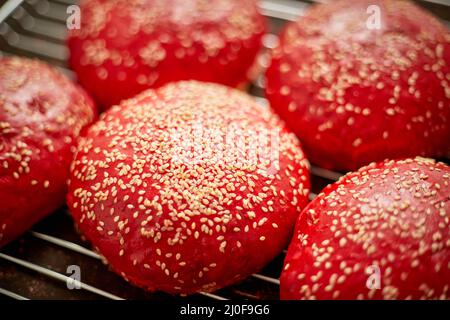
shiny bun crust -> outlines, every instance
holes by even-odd
[[[287,245],[297,216],[306,205],[310,186],[308,172],[308,166],[295,135],[288,133],[271,111],[259,105],[245,93],[220,85],[190,81],[169,84],[155,90],[149,90],[112,108],[101,116],[101,120],[92,126],[80,144],[71,172],[68,204],[79,228],[106,259],[114,270],[132,283],[151,291],[158,290],[178,294],[188,294],[200,291],[212,291],[243,279],[260,269],[277,255]],[[277,137],[274,152],[260,151],[255,159],[251,153],[264,145],[263,140],[251,141],[254,137],[268,137],[273,132]],[[268,166],[268,154],[276,155],[272,164]]]
[[[274,50],[273,59],[267,73],[267,87],[266,92],[272,106],[294,131],[301,140],[309,160],[323,167],[339,170],[354,170],[373,161],[417,156],[440,157],[450,156],[450,89],[449,84],[450,36],[447,28],[433,17],[410,2],[369,0],[353,1],[343,0],[315,6],[297,22],[289,24],[282,33],[279,46]],[[373,6],[378,6],[381,17],[381,29],[369,29],[367,25],[372,26]],[[370,5],[372,11],[367,11]]]
[[[81,130],[94,119],[95,111],[91,100],[84,91],[54,69],[47,65],[38,61],[14,57],[0,58],[0,246],[19,236],[41,218],[63,205],[67,188],[66,183],[77,137]]]
[[[325,188],[304,210],[299,218],[292,242],[289,247],[281,277],[281,299],[449,299],[450,273],[450,258],[449,254],[450,240],[449,230],[450,208],[450,166],[423,158],[417,158],[372,164],[343,177],[337,182]]]
[[[265,21],[262,15],[258,12],[255,0],[169,0],[116,0],[112,1],[98,0],[88,0],[81,3],[81,28],[70,33],[68,44],[71,53],[70,64],[77,74],[81,84],[106,108],[151,87],[158,87],[166,83],[178,80],[193,79],[220,83],[234,87],[246,83],[248,79],[248,73],[261,46],[261,38],[265,30]]]

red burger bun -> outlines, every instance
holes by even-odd
[[[354,170],[371,162],[389,159],[423,156],[435,158],[450,157],[450,90],[449,82],[450,36],[447,28],[431,15],[408,1],[369,0],[355,1],[343,0],[315,6],[296,22],[288,25],[281,34],[279,46],[274,49],[272,62],[266,73],[267,83],[266,92],[271,105],[301,140],[308,158],[313,163],[325,168],[337,170]],[[376,7],[380,13],[380,29],[374,29],[372,25]]]
[[[413,159],[393,160],[371,164],[343,177],[337,182],[328,186],[307,206],[299,217],[291,244],[288,250],[281,278],[281,299],[448,299],[450,282],[450,236],[449,232],[450,204],[450,167],[430,159],[418,157]]]
[[[67,203],[80,230],[105,258],[114,270],[132,283],[151,291],[161,290],[173,294],[189,294],[200,291],[212,291],[236,282],[259,270],[282,250],[289,240],[298,214],[306,204],[310,186],[307,161],[294,134],[290,133],[270,110],[259,105],[245,93],[222,85],[192,81],[170,83],[158,89],[150,89],[106,111],[81,140],[71,171]],[[279,138],[268,138],[273,134]],[[256,136],[262,140],[253,141]],[[256,158],[252,153],[258,150]]]
[[[81,2],[81,27],[70,32],[68,42],[70,53],[70,65],[77,74],[80,83],[106,108],[118,103],[123,99],[131,97],[150,87],[158,87],[171,81],[193,79],[220,83],[234,87],[248,82],[249,72],[256,56],[261,47],[261,39],[265,29],[265,19],[257,10],[256,0],[212,0],[208,1],[196,0],[117,0],[113,1],[97,0],[90,0]]]
[[[14,239],[31,227],[35,222],[64,204],[67,187],[66,183],[77,137],[81,130],[95,118],[95,111],[93,103],[83,90],[53,68],[39,61],[15,57],[0,58],[0,246]]]

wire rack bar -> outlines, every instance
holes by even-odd
[[[295,21],[298,17],[302,15],[308,5],[308,4],[297,1],[276,1],[278,2],[270,1],[260,1],[259,7],[263,15],[273,18],[290,21]]]
[[[6,23],[11,27],[11,29],[20,34],[23,34],[31,37],[40,39],[63,46],[65,45],[65,29],[61,29],[61,25],[56,23],[26,15],[26,17],[24,13],[20,17],[16,18],[14,14]],[[25,12],[23,9],[22,12]]]
[[[14,10],[21,5],[24,0],[8,0],[0,9],[0,23],[2,23],[10,14],[14,12]]]
[[[71,278],[50,269],[45,268],[41,266],[3,253],[0,253],[0,259],[2,259],[36,272],[53,279],[58,280],[62,282],[68,283],[72,282],[73,283],[78,283],[82,289],[106,298],[114,300],[124,300],[124,299],[115,295],[92,286],[79,281],[75,281]]]
[[[34,237],[45,241],[53,244],[70,250],[90,257],[96,259],[101,260],[101,256],[93,251],[72,242],[68,241],[52,236],[38,232],[34,231],[31,231],[30,234]]]
[[[257,279],[274,284],[279,286],[280,284],[280,283],[279,279],[277,279],[263,275],[259,274],[252,274],[252,277],[256,279]]]
[[[18,294],[2,288],[0,288],[0,294],[16,300],[29,300],[29,299]]]
[[[226,301],[230,299],[228,299],[223,297],[216,294],[204,292],[199,292],[200,295],[207,297],[211,299],[223,301]]]

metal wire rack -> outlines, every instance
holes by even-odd
[[[67,208],[62,208],[38,224],[29,232],[0,251],[0,299],[9,298],[21,300],[36,299],[111,299],[115,300],[130,299],[181,299],[160,292],[150,293],[130,285],[112,272],[101,261],[101,256],[88,248],[75,229]],[[65,43],[67,6],[73,4],[75,0],[0,0],[0,55],[17,55],[42,59],[54,65],[69,77],[74,78],[74,74],[68,68],[66,63],[68,52]],[[279,291],[279,279],[285,251],[259,273],[253,275],[239,284],[211,293],[202,292],[190,298],[221,300],[234,299],[278,299]],[[270,30],[263,41],[266,48],[274,46],[277,40],[276,33],[285,22],[297,19],[311,3],[320,1],[264,0],[259,3],[262,13],[268,17],[270,22]],[[342,174],[311,166],[312,189],[310,200],[326,185],[337,180]],[[450,25],[450,0],[422,0],[418,3],[441,18],[445,24]],[[81,290],[68,290],[66,284],[70,279],[66,273],[68,265],[79,265],[82,271]],[[264,80],[260,78],[254,82],[249,90],[262,103],[266,102],[263,96]]]

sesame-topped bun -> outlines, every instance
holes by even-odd
[[[151,87],[158,87],[169,82],[180,80],[193,79],[220,83],[234,87],[248,82],[248,75],[256,55],[261,47],[261,38],[265,28],[265,20],[257,9],[256,0],[131,0],[84,0],[81,5],[81,27],[70,32],[68,42],[70,53],[70,64],[77,74],[80,82],[106,108]]]
[[[325,188],[322,193],[309,204],[300,215],[292,241],[289,247],[281,277],[281,298],[286,299],[449,299],[450,277],[450,167],[432,160],[418,157],[411,159],[375,163],[348,174],[335,183]]]
[[[160,290],[177,294],[188,294],[200,291],[212,291],[243,279],[261,268],[278,254],[289,241],[296,218],[306,204],[309,191],[308,163],[294,134],[288,132],[270,110],[260,106],[245,93],[216,84],[189,81],[169,84],[155,90],[151,89],[108,110],[90,129],[80,144],[71,172],[68,203],[79,228],[106,259],[114,270],[132,283],[151,291]]]
[[[0,246],[19,236],[41,218],[63,205],[67,188],[66,183],[77,137],[81,130],[95,118],[94,104],[84,91],[54,69],[47,65],[38,61],[15,57],[0,58]]]
[[[351,1],[343,0],[315,6],[297,22],[289,24],[282,33],[279,46],[274,50],[273,59],[267,73],[267,87],[266,92],[272,106],[299,137],[311,162],[330,169],[343,170],[354,170],[373,161],[417,156],[438,157],[450,157],[450,88],[449,84],[450,36],[447,28],[429,14],[409,2],[370,0]]]

